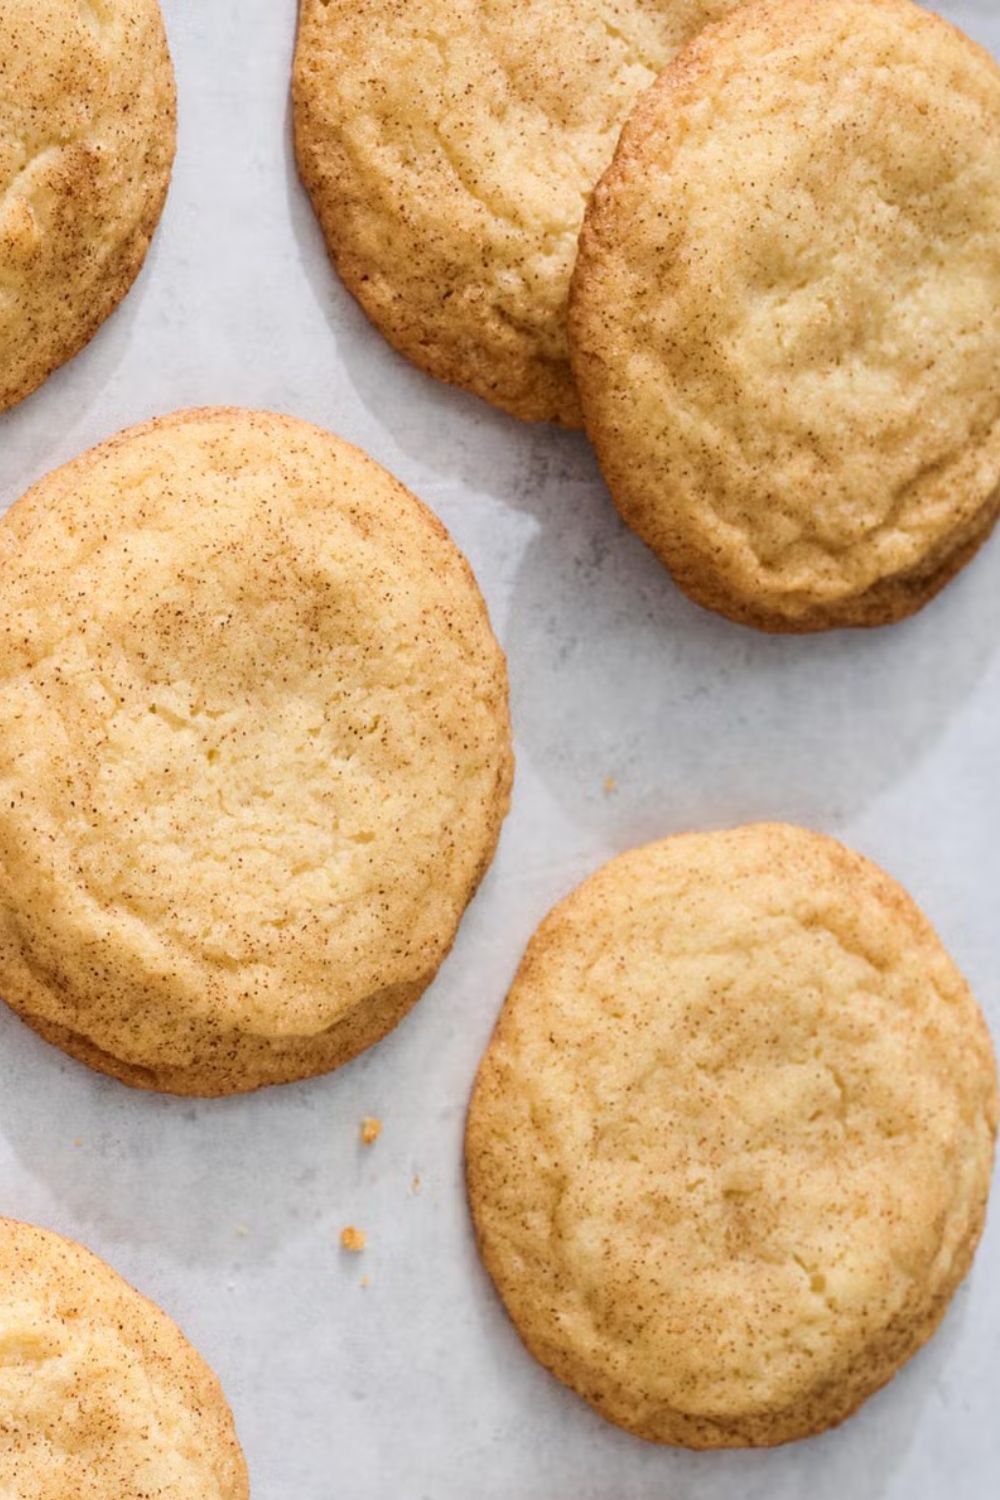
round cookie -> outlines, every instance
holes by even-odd
[[[1000,68],[949,23],[905,0],[767,0],[741,8],[697,37],[639,102],[587,213],[573,285],[569,332],[587,425],[616,505],[695,601],[745,624],[777,632],[894,622],[920,608],[969,560],[994,525],[1000,498]]]
[[[230,1412],[217,1380],[174,1323],[95,1255],[52,1232],[0,1218],[0,1493],[21,1500],[103,1500],[142,1496],[144,1500],[248,1500],[247,1473]]]
[[[696,1448],[772,1445],[816,1433],[840,1421],[893,1375],[933,1332],[972,1259],[984,1222],[997,1120],[996,1070],[987,1029],[966,984],[909,896],[878,868],[832,840],[784,825],[755,825],[727,832],[677,837],[616,857],[553,910],[529,946],[479,1072],[467,1125],[469,1194],[483,1259],[528,1350],[607,1418],[647,1439]]]
[[[395,1025],[428,985],[451,947],[462,914],[491,859],[509,800],[512,766],[505,663],[468,564],[432,514],[369,457],[317,428],[284,417],[234,410],[190,411],[128,431],[43,479],[0,522],[0,995],[45,1037],[95,1067],[140,1087],[211,1096],[304,1077],[340,1066]]]
[[[736,0],[519,0],[301,0],[293,89],[297,159],[340,276],[390,342],[422,369],[479,395],[521,418],[581,425],[579,404],[569,364],[564,317],[584,202],[612,155],[619,129],[637,96],[700,26],[732,9]]]
[[[23,399],[86,344],[128,291],[142,265],[165,200],[175,146],[175,93],[173,73],[157,0],[0,0],[0,411]]]

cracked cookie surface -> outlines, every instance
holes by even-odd
[[[0,0],[0,411],[22,399],[86,344],[128,291],[142,265],[165,200],[175,145],[175,92],[172,68],[157,0]]]
[[[548,915],[530,945],[478,1074],[466,1135],[470,1199],[483,1258],[522,1337],[538,1359],[612,1421],[648,1439],[694,1447],[771,1445],[817,1432],[845,1418],[931,1335],[972,1258],[984,1221],[997,1119],[996,1069],[986,1025],[964,981],[911,899],[882,870],[830,839],[784,825],[755,825],[721,833],[680,836],[619,856],[591,877]]]
[[[696,601],[746,624],[780,632],[887,623],[916,611],[966,563],[994,526],[1000,498],[1000,70],[990,57],[949,24],[906,0],[772,0],[734,13],[696,38],[639,102],[587,213],[573,286],[569,332],[588,428],[618,509]]]
[[[217,1380],[174,1323],[95,1255],[51,1232],[0,1218],[0,1492],[18,1500],[103,1500],[141,1496],[146,1500],[248,1500],[247,1472],[230,1413]]]
[[[0,629],[0,993],[35,1029],[84,1061],[135,1084],[183,1093],[227,1093],[329,1070],[380,1038],[421,995],[449,951],[461,916],[491,858],[508,803],[512,768],[505,664],[469,567],[439,522],[401,485],[360,451],[307,424],[262,413],[213,409],[182,414],[126,432],[44,479],[0,521],[0,582],[6,607]]]
[[[422,368],[525,418],[580,425],[579,405],[568,361],[564,312],[586,198],[612,156],[619,129],[638,94],[700,26],[728,12],[739,0],[407,0],[302,0],[294,76],[296,143],[300,169],[342,279],[391,343]]]

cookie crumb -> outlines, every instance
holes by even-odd
[[[247,1225],[243,1224],[240,1224],[236,1226],[235,1232],[238,1238],[246,1238],[249,1234],[249,1229]]]
[[[364,1231],[354,1226],[348,1226],[341,1231],[340,1242],[343,1249],[352,1253],[360,1253],[366,1248],[367,1237]]]
[[[616,792],[618,788],[618,783],[616,778],[612,775],[608,775],[604,778],[603,785],[603,791],[606,796],[610,796]]]
[[[419,1194],[422,1187],[422,1180],[419,1174],[415,1174],[411,1183],[410,1190],[412,1194]]]
[[[366,1116],[362,1119],[361,1130],[361,1142],[367,1146],[373,1144],[381,1134],[383,1124],[379,1118]]]
[[[368,1289],[371,1285],[371,1281],[369,1275],[363,1275],[359,1284],[362,1289]]]
[[[73,1144],[74,1148],[80,1148],[84,1145],[84,1141],[82,1137],[78,1137],[73,1140]]]

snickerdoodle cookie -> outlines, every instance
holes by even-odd
[[[14,1500],[116,1500],[142,1496],[146,1500],[245,1500],[249,1493],[246,1469],[230,1412],[216,1378],[172,1321],[108,1266],[80,1246],[53,1233],[6,1219],[0,1221],[0,1493]]]
[[[580,425],[579,404],[568,361],[564,312],[586,198],[611,158],[620,127],[637,96],[699,27],[731,10],[738,0],[302,0],[293,78],[298,163],[339,274],[394,347],[430,373],[469,389],[522,418]]]
[[[555,908],[532,940],[480,1070],[468,1120],[467,1155],[470,1196],[483,1256],[522,1338],[538,1359],[612,1421],[649,1439],[692,1447],[770,1445],[815,1433],[843,1419],[896,1372],[933,1332],[969,1266],[983,1226],[997,1118],[996,1070],[986,1026],[967,986],[915,904],[885,873],[832,840],[783,825],[757,825],[721,833],[675,837],[614,859]]]
[[[0,0],[0,411],[23,398],[86,343],[127,292],[142,265],[167,192],[175,144],[175,94],[172,68],[157,0]]]
[[[280,416],[223,409],[189,412],[128,431],[40,481],[0,522],[0,995],[38,1031],[71,1054],[134,1085],[181,1093],[224,1094],[331,1070],[383,1036],[421,995],[450,949],[462,914],[491,858],[507,806],[512,768],[505,665],[469,567],[437,519],[369,457],[317,428]]]
[[[766,0],[747,5],[701,33],[638,103],[587,213],[573,286],[570,333],[588,429],[619,510],[696,601],[736,620],[768,630],[797,631],[892,622],[920,608],[967,562],[994,526],[1000,497],[1000,68],[948,22],[905,0]]]

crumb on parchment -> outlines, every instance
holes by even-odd
[[[382,1122],[378,1117],[365,1116],[361,1124],[361,1139],[363,1144],[367,1146],[372,1144],[378,1139],[382,1130]]]
[[[422,1187],[422,1180],[419,1174],[413,1176],[410,1188],[411,1194],[419,1194]]]
[[[615,793],[618,788],[618,784],[617,780],[614,776],[609,774],[604,778],[603,785],[604,795],[609,796]]]
[[[343,1249],[352,1253],[360,1253],[366,1248],[367,1238],[365,1231],[354,1226],[348,1226],[341,1230],[340,1242]]]

